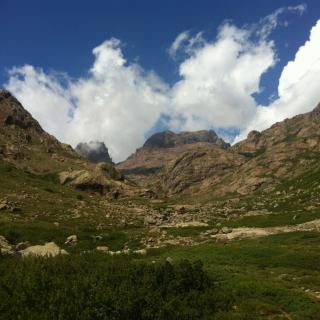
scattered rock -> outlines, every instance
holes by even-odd
[[[0,256],[3,255],[11,255],[15,254],[15,251],[13,247],[8,241],[5,237],[0,235]]]
[[[156,235],[161,233],[161,229],[158,227],[154,227],[150,229],[149,232],[151,234],[155,234]]]
[[[147,254],[147,250],[145,249],[141,249],[137,250],[134,250],[133,252],[138,254],[145,255]]]
[[[103,236],[99,235],[94,235],[96,236],[92,236],[93,239],[97,241],[99,241],[103,239]]]
[[[229,239],[228,240],[228,236],[223,234],[224,235],[220,235],[216,236],[216,242],[219,243],[223,244],[227,243]]]
[[[221,231],[223,234],[227,234],[232,232],[232,229],[228,227],[223,227],[221,230]]]
[[[76,244],[78,240],[77,235],[71,235],[68,237],[67,238],[65,242],[65,244],[70,245],[74,245]]]
[[[110,249],[106,246],[99,246],[95,249],[102,252],[108,252],[109,250]]]
[[[166,262],[172,265],[173,265],[173,259],[171,257],[167,257],[166,260]]]
[[[0,200],[0,211],[3,210],[5,210],[9,208],[8,202],[5,200]]]

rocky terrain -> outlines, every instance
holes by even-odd
[[[153,179],[155,174],[159,173],[163,167],[173,160],[184,154],[185,152],[192,151],[206,147],[208,148],[215,147],[222,149],[226,149],[230,147],[230,145],[217,136],[213,130],[208,131],[202,130],[203,131],[174,133],[170,131],[166,131],[154,134],[148,139],[146,141],[142,147],[140,148],[126,160],[118,164],[117,163],[117,168],[127,175],[139,184],[143,184],[147,181],[150,182],[150,178]]]
[[[80,143],[76,146],[75,151],[81,156],[89,160],[90,161],[97,163],[102,162],[112,163],[112,160],[110,156],[107,148],[104,143],[104,142],[95,141],[91,141],[87,143],[84,142]]]

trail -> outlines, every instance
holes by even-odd
[[[296,225],[291,225],[276,227],[259,228],[253,227],[244,227],[234,228],[230,233],[213,235],[211,236],[212,238],[230,240],[242,238],[251,238],[267,236],[281,233],[285,233],[299,231],[316,231],[320,232],[320,219],[316,219],[308,222]]]

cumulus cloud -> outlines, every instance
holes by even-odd
[[[251,31],[244,29],[240,29],[230,24],[225,24],[220,29],[216,40],[211,42],[201,40],[201,46],[199,46],[198,37],[190,42],[194,45],[188,47],[189,57],[180,64],[179,71],[181,78],[173,87],[171,91],[171,127],[176,130],[195,130],[212,126],[216,128],[243,128],[254,113],[256,104],[252,95],[260,90],[259,85],[262,74],[275,64],[275,54],[272,41],[263,41],[254,42],[250,40]]]
[[[236,140],[237,141],[245,138],[248,132],[252,130],[262,130],[267,128],[274,123],[293,116],[300,113],[311,111],[320,101],[320,92],[319,88],[320,78],[320,19],[311,30],[309,39],[298,50],[295,56],[294,60],[288,62],[281,74],[278,87],[278,98],[267,106],[257,106],[255,114],[251,121]]]
[[[6,87],[16,95],[46,130],[58,137],[61,141],[66,141],[74,146],[79,142],[93,140],[104,141],[108,147],[112,156],[115,161],[122,160],[131,153],[144,142],[144,135],[155,123],[162,113],[166,111],[168,88],[154,72],[145,73],[137,64],[128,64],[122,54],[120,40],[112,39],[101,44],[93,50],[95,60],[88,77],[73,81],[67,78],[67,84],[63,87],[56,76],[44,73],[41,69],[37,69],[31,66],[25,66],[21,68],[13,68],[10,72],[10,78]]]
[[[66,140],[65,134],[65,130],[60,128],[66,128],[71,118],[71,114],[73,109],[70,92],[63,87],[61,83],[61,78],[65,78],[65,75],[58,74],[52,75],[45,74],[41,69],[36,69],[32,66],[26,65],[19,68],[14,67],[9,72],[9,81],[6,86],[9,90],[15,94],[27,108],[30,113],[34,116],[47,131],[63,140]]]
[[[280,14],[287,12],[295,12],[300,14],[306,9],[302,6],[282,8],[253,25],[240,28],[230,23],[223,24],[218,30],[217,37],[213,40],[206,39],[201,31],[193,36],[189,30],[179,34],[167,52],[179,63],[180,80],[170,87],[152,71],[147,72],[140,65],[127,61],[123,55],[121,41],[114,38],[104,42],[93,49],[94,62],[86,77],[71,79],[66,75],[47,72],[33,66],[16,67],[11,69],[6,87],[15,94],[46,130],[60,139],[75,146],[79,142],[87,142],[92,140],[103,141],[109,149],[112,158],[116,161],[123,160],[144,142],[146,133],[152,129],[158,121],[165,121],[167,127],[173,130],[193,130],[214,128],[221,132],[241,132],[236,140],[243,138],[251,129],[263,129],[276,121],[302,112],[311,110],[320,99],[320,92],[318,87],[320,70],[320,20],[311,31],[310,38],[298,51],[294,60],[284,68],[279,81],[278,96],[269,106],[258,106],[253,94],[260,93],[260,77],[277,63],[276,46],[270,38],[271,31],[279,25]]]

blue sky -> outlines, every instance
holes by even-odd
[[[247,31],[264,18],[279,9],[304,5],[303,12],[284,10],[277,18],[278,23],[267,36],[272,50],[273,56],[259,76],[259,90],[251,90],[248,94],[254,98],[255,106],[269,106],[271,97],[277,100],[279,79],[288,61],[294,61],[297,52],[308,40],[310,32],[320,17],[320,2],[315,0],[303,1],[293,1],[213,0],[129,1],[79,1],[67,0],[44,1],[36,0],[24,1],[12,0],[8,1],[0,0],[1,5],[0,34],[1,43],[0,52],[0,85],[8,87],[49,132],[58,135],[59,139],[74,144],[91,132],[89,139],[103,139],[110,147],[116,159],[122,159],[142,143],[145,136],[162,128],[169,128],[177,131],[186,129],[213,128],[220,132],[233,133],[245,132],[255,127],[247,115],[248,125],[243,127],[231,119],[224,119],[220,125],[219,121],[195,121],[203,118],[208,109],[198,114],[196,103],[187,110],[182,108],[173,96],[181,94],[174,90],[179,81],[188,77],[181,73],[181,67],[190,57],[198,54],[197,48],[216,42],[220,27],[228,24]],[[160,90],[164,95],[155,97],[157,112],[153,112],[144,120],[145,109],[133,111],[144,122],[148,123],[137,136],[130,131],[125,134],[135,137],[128,146],[126,135],[122,135],[122,140],[117,141],[118,149],[111,141],[112,134],[120,136],[112,127],[121,123],[106,112],[100,120],[105,124],[96,132],[87,130],[84,123],[90,123],[91,127],[96,127],[94,121],[90,120],[89,111],[76,115],[78,123],[82,121],[81,128],[71,128],[77,132],[77,138],[67,133],[59,134],[63,125],[70,123],[72,119],[56,118],[59,124],[50,122],[50,113],[55,107],[58,111],[60,106],[48,106],[48,120],[44,117],[46,108],[39,101],[55,101],[60,105],[66,104],[64,111],[69,117],[82,108],[76,101],[87,101],[82,94],[74,92],[81,81],[92,77],[90,70],[98,58],[91,51],[112,38],[117,38],[120,42],[104,49],[108,50],[120,50],[125,61],[124,66],[138,65],[140,69],[138,78],[144,83],[139,88],[149,85],[148,81],[152,82],[152,95]],[[52,90],[45,96],[37,96],[37,89],[32,81],[27,82],[25,71],[12,71],[14,67],[20,68],[26,65],[32,66],[37,73],[37,81],[43,84],[39,79],[41,71],[50,81],[45,86]],[[190,53],[185,42],[174,58],[168,54],[168,50],[178,35],[183,32],[188,32],[189,41],[202,31],[201,39]],[[125,118],[129,113],[129,119],[123,122],[126,130],[130,124],[131,113],[120,104],[115,107]],[[192,119],[188,125],[176,123],[192,110]],[[120,99],[106,99],[105,106],[106,110]],[[161,109],[160,104],[171,104],[174,111]],[[160,84],[149,77],[151,71],[159,78]],[[171,113],[175,113],[176,120],[171,123],[167,120]],[[250,32],[251,44],[254,47],[256,34]],[[264,128],[259,124],[261,120],[256,120],[257,128]],[[244,109],[240,114],[253,112]],[[288,115],[287,111],[278,118]],[[139,105],[139,99],[132,101]],[[147,103],[145,97],[141,104]],[[214,118],[219,120],[220,113]],[[296,107],[296,111],[305,109]],[[205,63],[198,66],[205,68]],[[216,108],[212,103],[212,111]],[[108,68],[104,72],[111,72]]]

